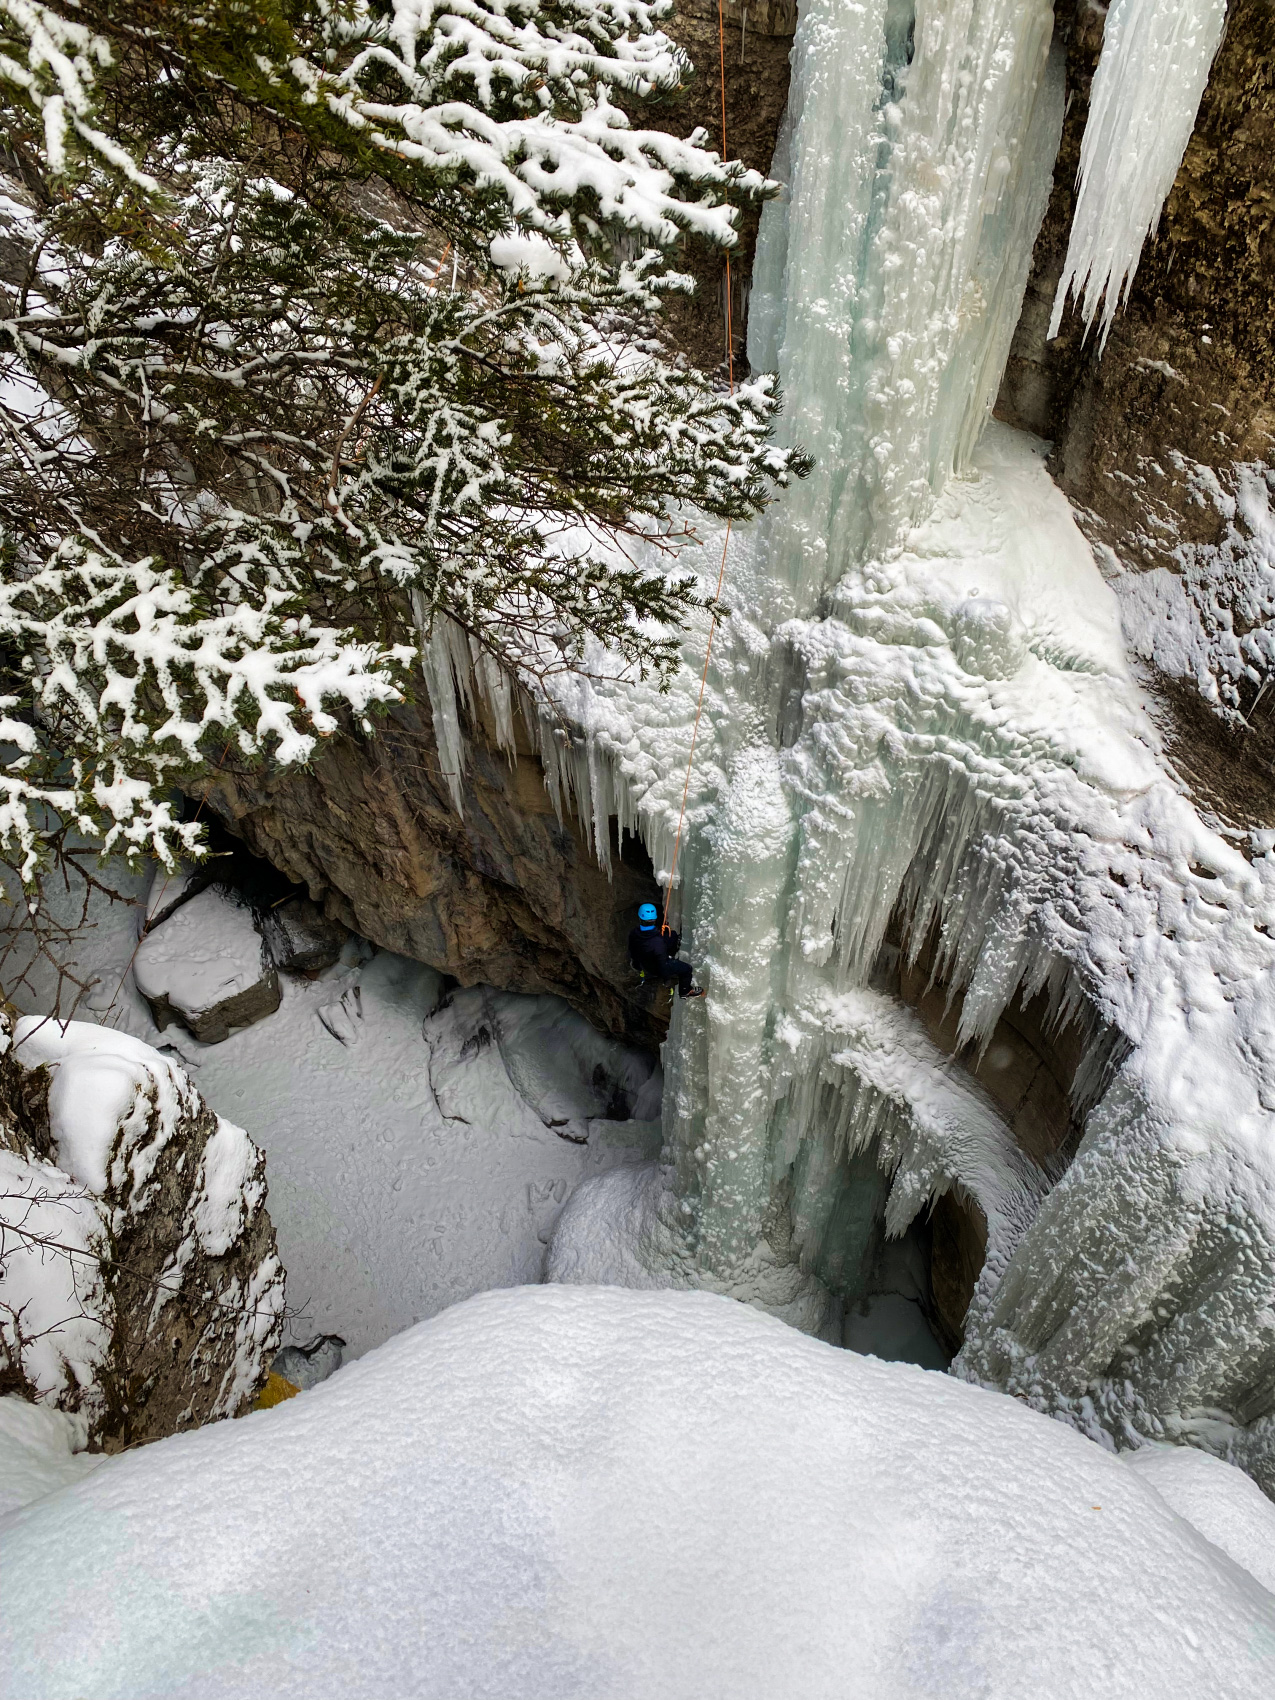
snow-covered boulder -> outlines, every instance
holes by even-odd
[[[0,1016],[0,1387],[82,1417],[88,1442],[109,1450],[238,1413],[250,1401],[280,1341],[284,1275],[265,1203],[264,1157],[244,1131],[214,1114],[179,1066],[135,1038],[90,1024],[24,1016],[13,1026]]]
[[[175,1019],[198,1039],[208,1044],[223,1042],[234,1029],[250,1025],[277,1010],[281,1000],[280,983],[251,910],[211,886],[183,903],[143,937],[133,964],[136,984],[150,1006],[157,1026],[162,1030]]]
[[[826,1347],[751,1309],[709,1294],[530,1287],[483,1295],[418,1326],[276,1409],[109,1460],[93,1475],[0,1525],[0,1692],[24,1696],[336,1697],[652,1700],[1046,1700],[1101,1695],[1104,1700],[1251,1700],[1273,1689],[1275,1598],[1181,1518],[1118,1457],[1014,1401],[935,1374]]]

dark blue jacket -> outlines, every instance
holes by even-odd
[[[676,930],[657,926],[649,929],[634,927],[629,934],[628,945],[630,959],[634,967],[643,971],[658,973],[662,964],[676,958],[680,945],[680,935]]]

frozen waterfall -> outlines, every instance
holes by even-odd
[[[1172,781],[1124,653],[1116,605],[1034,441],[989,422],[1048,192],[1064,108],[1048,0],[810,0],[795,37],[790,111],[776,169],[789,187],[764,215],[748,329],[751,364],[780,370],[791,432],[818,457],[813,475],[730,545],[726,620],[715,646],[674,901],[711,996],[675,1010],[666,1056],[665,1163],[588,1183],[567,1205],[547,1262],[549,1278],[709,1286],[761,1305],[833,1340],[895,1249],[928,1231],[937,1294],[940,1238],[962,1374],[1010,1390],[1116,1444],[1170,1434],[1234,1457],[1275,1492],[1275,861],[1248,858],[1203,824]],[[1110,308],[1173,177],[1217,42],[1221,0],[1115,0],[1099,76],[1070,276]],[[699,626],[673,692],[574,678],[556,705],[577,736],[540,726],[547,781],[562,805],[580,809],[605,860],[615,828],[640,831],[667,881],[706,632]],[[723,539],[708,534],[701,573],[712,586]]]

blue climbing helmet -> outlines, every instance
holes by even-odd
[[[643,929],[654,926],[658,918],[658,911],[654,904],[648,902],[640,905],[638,909],[638,918]]]

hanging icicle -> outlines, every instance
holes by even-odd
[[[1154,231],[1192,134],[1199,106],[1225,26],[1227,0],[1113,0],[1106,22],[1101,56],[1093,82],[1079,168],[1079,191],[1063,272],[1057,289],[1049,330],[1050,339],[1058,335],[1068,295],[1081,302],[1087,331],[1101,310],[1101,347],[1105,345],[1116,313],[1129,294],[1146,238]]]

